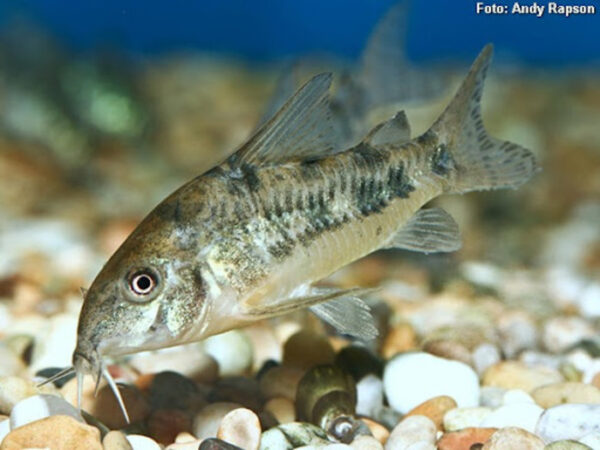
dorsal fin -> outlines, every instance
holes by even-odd
[[[363,141],[375,147],[388,146],[398,146],[410,140],[410,126],[406,115],[404,111],[400,111],[395,116],[373,128],[368,134]]]
[[[330,120],[329,91],[332,75],[328,73],[323,73],[315,76],[300,88],[279,110],[274,116],[258,129],[256,133],[230,158],[230,163],[234,168],[245,164],[254,165],[272,165],[286,162],[320,158],[336,151],[338,139]]]

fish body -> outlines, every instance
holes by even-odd
[[[450,104],[428,132],[412,140],[406,117],[402,112],[374,128],[359,144],[343,151],[337,147],[335,129],[330,127],[328,96],[331,75],[321,74],[309,81],[227,161],[184,185],[155,208],[108,261],[86,293],[79,320],[77,348],[72,359],[76,373],[100,372],[109,377],[102,360],[107,357],[190,342],[262,319],[307,307],[342,331],[368,339],[376,334],[365,304],[359,298],[361,290],[329,291],[313,289],[311,285],[347,264],[378,249],[394,247],[426,252],[455,250],[461,245],[455,221],[441,209],[421,209],[424,204],[441,194],[520,186],[537,170],[532,153],[518,145],[489,137],[483,126],[480,111],[482,87],[492,50],[490,45],[483,50]]]

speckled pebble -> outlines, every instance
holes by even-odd
[[[462,363],[441,358],[423,352],[416,352],[399,355],[389,361],[384,370],[384,390],[390,405],[396,410],[402,413],[406,413],[416,406],[433,397],[444,395],[452,397],[460,407],[477,406],[479,395],[479,378],[472,368]]]
[[[483,445],[482,450],[543,450],[545,445],[543,441],[537,436],[520,428],[514,427],[507,427],[499,430],[495,433],[491,435],[490,439]]]
[[[600,432],[595,432],[587,434],[578,440],[580,442],[590,447],[595,450],[600,450]]]
[[[479,427],[481,423],[492,411],[492,409],[487,407],[473,407],[469,408],[456,408],[449,411],[444,415],[443,422],[444,429],[447,431],[456,431],[464,428]]]
[[[577,440],[588,434],[600,432],[600,405],[596,404],[564,404],[547,409],[541,416],[536,428],[536,433],[540,436],[547,442],[569,439]]]
[[[231,411],[224,416],[219,426],[217,433],[217,438],[221,439],[229,443],[240,446],[247,450],[258,450],[260,441],[261,432],[261,428],[259,420],[256,414],[251,410],[244,408],[239,408]]]
[[[537,404],[544,408],[548,408],[565,403],[591,403],[600,404],[600,389],[589,384],[573,382],[562,382],[539,387],[531,393]]]
[[[423,441],[427,443],[434,444],[436,437],[436,427],[434,422],[425,416],[415,415],[404,419],[393,429],[385,445],[385,450],[404,450],[409,448],[413,444]]]
[[[543,341],[544,345],[550,352],[559,353],[583,339],[595,337],[596,333],[593,326],[589,322],[582,318],[578,317],[565,317],[561,316],[550,319],[545,323],[543,333]]]
[[[59,415],[68,416],[82,423],[86,423],[77,409],[60,397],[52,395],[43,394],[26,398],[15,405],[10,414],[10,421],[11,429],[15,429],[26,424],[51,416]]]
[[[491,412],[480,424],[481,427],[492,427],[497,428],[514,427],[518,427],[533,433],[539,418],[543,412],[543,408],[533,403],[517,403],[503,406]]]
[[[102,445],[100,441],[100,433],[98,429],[80,422],[69,416],[61,415],[54,415],[24,425],[14,429],[5,437],[0,446],[0,450],[21,450],[27,448],[47,448],[65,450],[102,450]]]
[[[105,450],[132,450],[132,447],[126,436],[122,432],[118,431],[109,431],[104,437],[102,441],[103,446]]]

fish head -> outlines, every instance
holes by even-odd
[[[176,345],[184,342],[189,331],[201,324],[205,311],[205,287],[199,272],[191,257],[172,246],[164,227],[142,226],[134,232],[108,261],[84,295],[84,302],[80,313],[77,334],[77,343],[73,358],[73,365],[88,373],[99,374],[103,357],[120,355]]]

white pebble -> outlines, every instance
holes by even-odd
[[[292,450],[293,446],[289,442],[286,436],[280,429],[276,428],[271,428],[263,433],[261,437],[260,446],[260,450]]]
[[[580,443],[587,445],[593,449],[594,450],[600,450],[600,432],[593,432],[595,433],[590,433],[584,436],[580,439],[579,440]]]
[[[427,400],[437,396],[446,395],[452,397],[460,407],[474,406],[478,404],[479,394],[479,378],[470,366],[460,362],[440,358],[427,353],[416,352],[399,355],[389,361],[385,368],[383,380],[385,393],[390,405],[398,412],[405,413]]]
[[[362,378],[356,385],[357,393],[357,401],[356,410],[357,414],[372,417],[383,407],[383,383],[376,375],[371,374]]]
[[[536,434],[540,436],[547,442],[551,442],[570,439],[577,440],[588,434],[600,432],[600,404],[563,404],[547,409],[541,416],[536,428]]]
[[[479,402],[480,406],[488,407],[494,409],[499,407],[503,404],[504,396],[507,391],[507,389],[501,387],[493,386],[482,386],[480,390],[480,398]]]
[[[594,319],[600,317],[600,301],[597,300],[600,299],[600,283],[591,282],[585,286],[578,297],[578,301],[580,312],[584,317]]]
[[[414,415],[406,418],[399,423],[392,431],[385,445],[385,450],[407,450],[411,445],[422,442],[433,444],[435,442],[437,429],[435,424],[432,420],[425,416],[419,415]]]
[[[479,427],[480,423],[490,414],[492,413],[492,409],[487,407],[472,407],[470,408],[456,408],[449,411],[444,415],[443,421],[444,429],[447,431],[454,431],[471,427]]]
[[[77,420],[82,423],[85,423],[78,409],[73,406],[62,398],[54,395],[47,395],[43,394],[29,397],[17,403],[13,408],[10,415],[10,423],[11,429],[54,415],[67,415]]]
[[[147,436],[135,434],[131,434],[126,436],[127,439],[132,447],[133,450],[161,450],[160,445],[155,441]]]
[[[193,435],[200,439],[204,439],[216,437],[219,426],[224,416],[231,411],[241,407],[239,404],[227,402],[217,402],[208,405],[195,415],[192,428]]]
[[[502,404],[505,405],[525,403],[535,404],[535,400],[526,392],[520,389],[512,389],[505,392],[502,398]]]
[[[0,443],[10,431],[10,421],[8,418],[0,422]]]
[[[359,435],[350,443],[350,447],[354,450],[383,450],[382,444],[376,439],[372,436],[364,435]]]
[[[481,427],[492,427],[496,428],[515,427],[521,428],[530,432],[534,432],[539,418],[544,410],[538,405],[531,403],[519,403],[515,404],[509,404],[501,407],[491,412],[480,424]]]
[[[473,350],[472,357],[473,364],[478,374],[481,375],[484,373],[487,368],[495,364],[501,360],[500,352],[497,347],[493,344],[489,343],[483,343],[478,346]]]
[[[250,341],[242,330],[233,330],[231,331],[210,337],[204,341],[204,345],[205,351],[217,361],[219,365],[219,374],[222,376],[242,375],[252,366],[253,360],[253,349]]]

